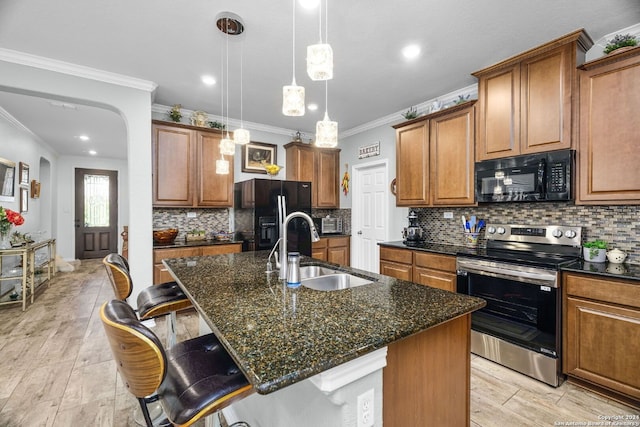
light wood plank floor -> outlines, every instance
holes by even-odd
[[[135,426],[132,413],[138,402],[124,388],[119,378],[100,322],[98,309],[103,302],[114,297],[101,261],[85,261],[74,273],[59,273],[24,314],[18,307],[0,306],[0,426],[99,426],[112,427]],[[600,416],[640,414],[632,409],[566,383],[558,388],[553,388],[478,357],[472,357],[471,419],[473,427],[509,426],[553,426],[560,422],[601,422]],[[196,336],[198,327],[196,312],[188,311],[179,315],[178,340]],[[154,329],[164,341],[165,324],[161,318]]]

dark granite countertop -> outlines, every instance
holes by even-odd
[[[607,262],[603,263],[591,263],[580,260],[574,263],[560,267],[561,271],[567,271],[620,279],[640,280],[640,265],[636,264],[616,264]],[[421,242],[415,245],[406,245],[401,241],[394,241],[392,242],[383,242],[378,245],[383,246],[411,250],[417,250],[455,256],[459,254],[475,254],[482,255],[486,254],[486,248],[480,246],[473,248],[462,246],[442,244],[434,242]]]
[[[233,241],[206,240],[192,241],[180,240],[176,239],[174,242],[166,244],[159,244],[154,242],[153,249],[181,248],[187,248],[203,246],[207,246],[222,245],[231,244],[242,243],[242,241]]]
[[[168,259],[163,262],[190,297],[199,312],[238,364],[258,393],[267,394],[383,347],[393,342],[473,311],[484,306],[485,300],[441,290],[355,269],[319,261],[308,257],[302,257],[301,265],[324,265],[356,275],[371,278],[374,283],[354,288],[330,292],[316,291],[302,286],[297,289],[290,289],[277,278],[277,272],[268,275],[264,272],[269,251],[260,251],[199,257]]]

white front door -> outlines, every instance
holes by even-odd
[[[388,240],[389,204],[388,169],[387,161],[383,160],[354,166],[353,175],[352,228],[352,239],[351,266],[357,268],[377,273],[379,272],[379,247],[377,243]]]

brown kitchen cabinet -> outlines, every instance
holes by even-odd
[[[218,130],[164,122],[154,120],[152,124],[152,135],[153,205],[165,207],[233,207],[233,167],[227,175],[220,175],[215,173],[215,162],[219,157],[219,145],[222,133]]]
[[[318,259],[345,266],[350,266],[350,236],[333,236],[331,237],[322,237],[319,242],[312,242],[312,257]]]
[[[385,247],[380,247],[380,274],[390,276],[401,280],[412,281],[413,277],[413,254],[411,250],[400,249]]]
[[[417,251],[414,251],[413,276],[413,281],[417,283],[454,292],[456,292],[456,283],[457,279],[456,270],[456,262],[455,257],[451,256]]]
[[[473,101],[393,126],[396,130],[396,205],[413,207],[420,206],[451,206],[474,205],[474,190],[475,110]]]
[[[638,369],[638,354],[640,354],[640,285],[636,282],[570,273],[564,273],[563,284],[564,314],[563,325],[563,370],[573,382],[605,394],[624,403],[640,408],[640,369]]]
[[[233,243],[226,244],[206,245],[194,247],[182,248],[157,248],[153,250],[153,285],[167,282],[175,280],[168,272],[162,263],[162,259],[178,258],[221,254],[228,253],[238,253],[242,251],[242,243]]]
[[[311,145],[297,142],[292,142],[285,145],[286,155],[286,178],[290,180],[303,181],[310,181],[312,185],[312,208],[340,208],[339,198],[340,192],[339,182],[340,168],[340,149],[319,148]]]
[[[594,43],[582,29],[569,34],[472,74],[478,78],[478,115],[475,153],[477,161],[562,149],[571,148],[576,131],[573,118],[575,113],[575,101],[577,94],[576,66],[584,61],[585,53]]]
[[[640,47],[625,52],[610,54],[600,59],[584,64],[579,71],[580,93],[579,114],[580,126],[578,158],[578,192],[577,203],[586,204],[640,204],[640,174],[637,169],[640,163],[637,124],[640,105]]]

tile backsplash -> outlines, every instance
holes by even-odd
[[[228,209],[224,208],[216,209],[205,209],[153,208],[153,229],[170,228],[178,228],[179,231],[177,239],[185,239],[187,231],[194,230],[204,230],[208,232],[228,231],[229,227],[229,214]],[[195,212],[195,218],[187,218],[187,212]]]
[[[485,204],[475,207],[453,208],[415,208],[420,225],[426,233],[427,240],[453,244],[462,244],[462,233],[461,216],[464,215],[468,218],[472,215],[489,223],[508,223],[528,225],[537,225],[542,223],[582,227],[583,241],[603,238],[608,244],[609,249],[618,248],[628,254],[627,262],[640,265],[640,206],[627,205],[621,206],[578,206],[568,203],[510,203],[508,204]],[[443,219],[444,212],[453,212],[453,219]]]

